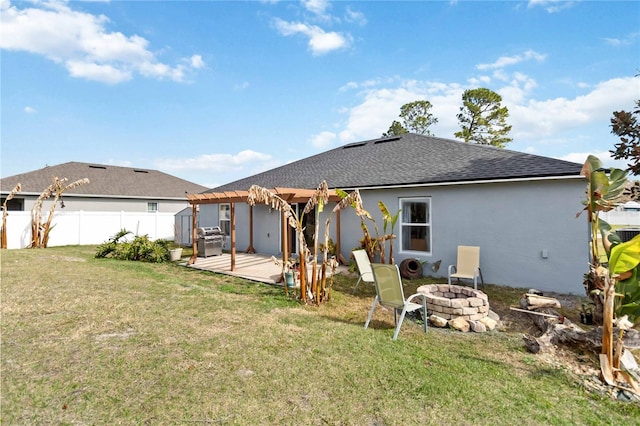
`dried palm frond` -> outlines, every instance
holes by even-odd
[[[345,195],[337,204],[332,211],[335,212],[342,210],[348,207],[352,207],[355,211],[358,216],[362,218],[367,218],[373,221],[373,219],[369,212],[364,209],[362,199],[358,190],[357,189],[352,192]]]
[[[0,248],[5,249],[7,248],[7,240],[6,223],[6,219],[8,214],[7,209],[7,202],[14,198],[16,194],[21,191],[21,183],[18,183],[7,196],[2,206],[2,220],[0,232]]]
[[[89,184],[90,182],[88,178],[84,178],[75,181],[67,185],[62,188],[61,193],[85,184]],[[67,180],[66,178],[65,181]]]
[[[311,212],[317,204],[323,205],[327,203],[329,199],[329,189],[326,181],[322,181],[319,185],[314,193],[311,198],[307,202],[303,211],[303,214],[307,214]]]
[[[81,185],[90,183],[88,178],[79,179],[67,185],[68,178],[60,178],[54,176],[52,179],[52,184],[47,187],[39,196],[31,211],[32,221],[32,241],[30,247],[47,247],[49,234],[51,227],[51,223],[57,202],[65,191],[72,189]],[[54,200],[49,212],[49,216],[46,223],[42,223],[42,207],[44,201],[54,195]]]
[[[21,183],[18,183],[7,196],[3,204],[3,207],[6,211],[6,206],[7,202],[14,198],[16,194],[20,192],[21,190]]]
[[[349,194],[343,191],[337,191],[340,196],[341,196],[341,200],[337,203],[333,210],[334,213],[349,207],[356,208],[356,197],[360,198],[359,197],[359,190],[355,190]]]
[[[271,204],[273,200],[279,198],[273,193],[267,189],[258,185],[252,185],[249,190],[249,194],[247,200],[248,204],[252,206],[258,203]]]
[[[247,202],[251,207],[259,203],[269,205],[270,208],[275,209],[283,213],[285,219],[289,226],[298,229],[298,219],[290,204],[272,191],[258,185],[252,185],[249,190],[249,194],[247,200]]]

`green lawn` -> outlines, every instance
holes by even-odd
[[[561,368],[553,368],[525,350],[521,332],[462,333],[431,327],[426,335],[411,321],[406,322],[397,341],[392,341],[393,315],[378,308],[369,330],[362,329],[374,293],[366,286],[354,296],[349,294],[356,277],[337,277],[331,302],[321,307],[305,306],[286,298],[280,288],[194,270],[171,264],[146,264],[93,258],[95,247],[66,247],[32,250],[1,251],[1,425],[50,424],[185,424],[396,425],[400,424],[477,425],[640,425],[640,404],[616,402],[587,391],[576,377]],[[517,295],[517,290],[505,289],[506,294]]]

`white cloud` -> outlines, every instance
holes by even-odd
[[[541,54],[535,51],[531,50],[527,50],[524,54],[520,54],[512,56],[504,56],[497,59],[494,63],[486,64],[480,64],[476,66],[478,70],[500,69],[504,68],[508,66],[514,65],[524,61],[533,60],[540,62],[544,61],[546,58],[546,54]]]
[[[269,170],[282,165],[282,161],[270,155],[250,150],[244,150],[234,154],[221,153],[200,155],[192,158],[162,158],[154,160],[151,167],[171,174],[178,175],[193,182],[197,182],[209,188],[214,188],[223,184],[231,182],[243,177],[249,176]]]
[[[121,70],[113,66],[107,64],[103,65],[95,63],[69,60],[66,64],[67,69],[72,77],[79,77],[111,84],[114,84],[130,80],[131,78],[131,71]]]
[[[345,18],[346,22],[353,23],[363,26],[367,24],[367,20],[365,16],[362,12],[357,11],[348,6],[346,9],[345,14]]]
[[[571,7],[577,2],[569,0],[530,0],[528,4],[528,8],[541,7],[549,13],[554,13]]]
[[[356,89],[359,87],[359,83],[355,82],[349,82],[339,88],[339,91],[345,91],[349,90]]]
[[[249,166],[259,168],[260,164],[272,162],[273,158],[271,155],[257,152],[252,150],[244,150],[234,154],[206,154],[191,158],[169,158],[156,160],[155,163],[158,168],[166,170],[211,170],[217,173],[224,173],[232,171],[240,171]]]
[[[200,55],[194,55],[186,61],[188,68],[184,65],[171,66],[160,62],[156,56],[148,49],[149,41],[137,35],[127,36],[119,32],[110,32],[105,28],[110,19],[103,15],[95,15],[71,9],[66,2],[53,1],[33,3],[34,7],[17,8],[7,0],[3,0],[1,6],[2,10],[0,36],[0,47],[7,50],[24,51],[44,56],[53,61],[62,64],[72,76],[112,84],[130,80],[135,72],[148,77],[178,81],[183,81],[188,70],[201,68],[205,65]]]
[[[347,122],[343,130],[339,132],[340,141],[345,142],[378,137],[387,131],[393,120],[398,120],[400,108],[403,104],[421,99],[429,100],[432,105],[432,113],[438,118],[439,122],[431,128],[432,133],[445,137],[453,137],[453,133],[457,130],[457,120],[456,115],[459,110],[463,88],[457,84],[446,84],[434,82],[422,82],[412,80],[403,82],[398,88],[391,88],[373,89],[365,92],[363,102],[348,110]]]
[[[33,114],[37,113],[37,110],[34,108],[30,106],[26,106],[24,109],[24,112],[28,114]]]
[[[325,149],[329,148],[335,144],[337,136],[334,132],[325,131],[313,136],[311,139],[311,144],[316,148],[321,149]]]
[[[191,66],[195,69],[200,69],[205,67],[205,64],[203,60],[201,55],[194,55],[190,58]]]
[[[606,38],[604,39],[607,44],[614,46],[625,46],[634,44],[640,36],[640,32],[629,33],[625,38]]]
[[[383,84],[389,84],[395,81],[398,81],[398,79],[394,77],[389,78],[381,78],[371,79],[359,82],[352,81],[347,83],[338,89],[340,90],[338,91],[356,90],[358,89],[369,88],[382,85]]]
[[[331,4],[326,0],[302,0],[302,4],[305,9],[311,12],[320,17],[326,17],[326,11],[331,8]]]
[[[574,162],[583,164],[586,160],[589,155],[593,155],[600,159],[604,167],[624,169],[628,168],[625,160],[617,160],[613,159],[611,153],[608,151],[593,151],[591,152],[575,152],[567,154],[557,158],[562,160]]]
[[[563,97],[543,100],[530,99],[526,100],[522,99],[519,103],[504,103],[509,107],[510,117],[509,121],[513,124],[516,137],[527,138],[535,137],[539,138],[544,137],[568,130],[587,126],[599,121],[606,127],[612,112],[628,105],[632,105],[635,98],[640,91],[640,79],[629,77],[627,78],[616,78],[598,84],[589,92],[574,99],[568,99]]]
[[[537,88],[537,82],[523,73],[516,72],[511,76],[504,79],[508,81],[509,85],[499,89],[498,92],[501,96],[504,104],[521,104],[527,97],[536,86]]]
[[[316,24],[320,22],[324,25],[328,25],[345,22],[366,25],[366,19],[363,13],[357,11],[348,6],[346,7],[343,19],[332,15],[329,12],[332,7],[332,3],[327,0],[301,0],[301,4],[305,11],[310,13],[303,13],[304,17],[301,21],[287,21],[280,18],[274,18],[271,23],[281,35],[286,36],[303,35],[308,38],[308,47],[313,55],[323,55],[333,51],[348,48],[353,42],[352,36],[348,33],[336,31],[330,31]]]
[[[590,133],[594,128],[601,129],[606,137],[612,111],[632,107],[640,89],[640,78],[632,77],[610,79],[591,86],[588,92],[573,98],[560,97],[543,99],[535,99],[536,81],[523,73],[517,72],[507,76],[505,83],[490,88],[503,96],[503,106],[508,106],[510,114],[507,122],[513,126],[510,136],[517,142],[521,141],[528,152],[536,152],[538,147],[545,146],[539,150],[547,153],[562,148],[574,149],[583,143],[584,132]],[[437,136],[451,139],[459,127],[457,117],[461,103],[461,96],[465,89],[478,87],[478,79],[471,79],[467,86],[427,81],[405,81],[376,79],[377,84],[362,91],[360,102],[344,111],[345,121],[336,132],[342,143],[378,137],[388,129],[393,120],[398,120],[400,108],[403,104],[421,99],[429,100],[433,106],[431,112],[440,120],[430,130]],[[351,81],[340,89],[362,89],[367,85]]]
[[[348,47],[350,44],[350,36],[335,32],[327,32],[317,26],[299,22],[289,22],[276,18],[274,22],[275,27],[282,35],[287,36],[299,34],[303,34],[309,38],[308,46],[314,55],[321,55],[336,50]]]
[[[309,41],[309,46],[314,54],[320,55],[328,52],[346,47],[350,44],[348,38],[347,38],[341,34],[334,32],[317,31],[314,29]]]

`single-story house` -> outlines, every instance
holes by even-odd
[[[413,257],[424,263],[423,274],[446,278],[447,265],[455,264],[458,245],[479,246],[482,272],[486,283],[578,294],[583,293],[583,274],[587,273],[589,231],[586,216],[575,217],[583,208],[582,201],[585,197],[586,181],[580,174],[581,164],[509,150],[414,134],[405,135],[352,143],[212,189],[189,199],[202,227],[218,225],[229,230],[230,210],[234,212],[235,238],[238,250],[249,247],[259,253],[278,255],[282,253],[282,215],[267,205],[257,205],[252,208],[232,195],[234,191],[247,191],[253,184],[268,188],[295,188],[314,189],[324,180],[330,188],[347,191],[359,190],[366,210],[373,215],[381,234],[384,223],[377,204],[382,201],[392,214],[401,210],[394,232],[394,259],[396,263]],[[363,236],[359,217],[350,209],[342,211],[338,221],[330,226],[331,239],[340,241],[340,254],[348,260],[351,250],[359,247]],[[334,203],[325,208],[320,217],[321,235]],[[311,234],[315,227],[309,214],[304,233]],[[285,241],[293,241],[292,251],[296,251],[295,238],[286,237]],[[293,206],[301,211],[306,200]],[[369,229],[372,233],[375,226],[369,222]]]
[[[68,162],[0,179],[0,204],[4,204],[7,197],[17,184],[21,184],[21,191],[7,202],[8,220],[15,220],[23,214],[28,222],[30,212],[40,195],[52,182],[52,178],[67,179],[66,185],[87,177],[90,182],[63,192],[64,208],[56,207],[54,218],[59,217],[60,222],[65,217],[74,222],[80,222],[77,226],[69,224],[69,228],[63,232],[52,230],[51,245],[75,243],[93,244],[102,242],[124,227],[133,232],[145,233],[160,238],[173,238],[176,233],[174,215],[188,207],[187,194],[205,191],[205,187],[156,170],[77,162]],[[8,224],[7,230],[14,233],[13,248],[23,247],[29,240],[25,226]],[[51,198],[43,202],[43,213],[47,215],[53,199]],[[77,236],[79,227],[85,229]],[[58,227],[65,227],[62,221]]]
[[[635,212],[640,212],[640,202],[632,201],[628,201],[620,206],[620,210],[622,211]]]
[[[85,178],[89,179],[90,183],[76,187],[64,193],[65,210],[103,211],[156,212],[176,213],[188,206],[185,194],[206,191],[205,187],[156,170],[76,162],[65,163],[7,177],[0,179],[0,195],[2,203],[18,182],[22,185],[22,191],[7,203],[8,210],[21,211],[29,211],[39,196],[52,182],[52,177],[67,178],[69,183]]]

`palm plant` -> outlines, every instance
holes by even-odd
[[[304,258],[306,251],[306,243],[303,235],[302,222],[292,207],[287,201],[268,189],[257,185],[252,185],[249,190],[247,202],[251,207],[261,202],[282,213],[284,219],[289,226],[297,231],[300,255],[300,283],[301,299],[306,302],[306,274]],[[286,285],[284,285],[285,292],[288,296],[288,290]]]
[[[8,248],[7,247],[6,219],[8,214],[7,211],[7,205],[8,201],[9,201],[15,197],[15,195],[21,191],[21,185],[19,182],[8,195],[5,200],[2,206],[2,221],[0,233],[0,248],[4,249]]]
[[[379,201],[378,204],[380,210],[383,216],[383,239],[382,244],[384,245],[386,240],[389,240],[389,264],[395,263],[393,256],[393,240],[395,239],[394,228],[401,212],[399,209],[394,215],[391,215],[388,209],[385,204],[381,201]],[[387,228],[389,228],[390,233],[387,235]]]
[[[81,185],[90,183],[88,178],[80,179],[68,184],[64,184],[69,180],[66,178],[60,179],[57,177],[52,177],[52,184],[45,189],[38,198],[31,211],[32,221],[31,225],[32,229],[32,240],[30,246],[32,248],[46,248],[48,244],[49,235],[52,228],[51,224],[57,203],[60,201],[61,207],[64,208],[64,203],[61,197],[65,191],[69,190]],[[44,201],[52,197],[54,197],[46,222],[43,222],[42,208]]]
[[[598,304],[602,306],[603,342],[600,360],[602,373],[607,383],[614,384],[621,379],[625,381],[639,394],[640,390],[628,374],[620,370],[620,359],[623,350],[622,339],[625,329],[640,321],[640,235],[623,243],[607,223],[598,217],[600,212],[611,210],[616,207],[625,188],[627,172],[619,169],[604,170],[598,158],[589,155],[580,173],[587,179],[587,197],[585,205],[591,229],[591,260],[589,277],[586,281],[588,295]],[[597,241],[600,232],[608,263],[602,264]],[[614,344],[614,319],[618,327],[618,336]]]

